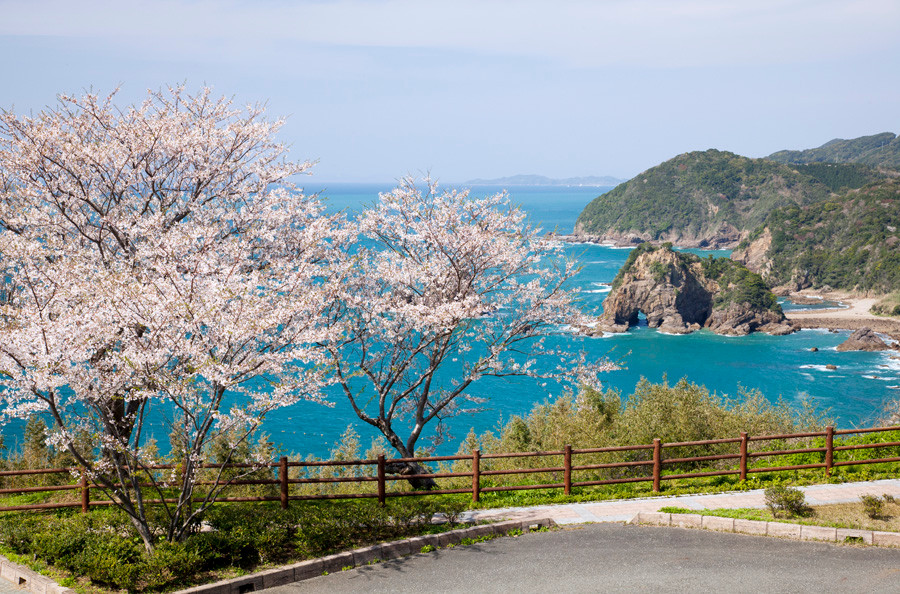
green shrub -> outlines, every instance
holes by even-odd
[[[188,546],[184,543],[173,543],[163,542],[158,544],[152,555],[147,558],[143,570],[143,579],[147,589],[159,589],[171,584],[182,584],[203,569],[204,561],[198,550]]]
[[[782,514],[786,517],[805,516],[809,515],[812,510],[807,506],[804,493],[798,489],[781,484],[766,488],[765,493],[765,502],[775,518]]]
[[[105,535],[101,538],[93,534],[84,547],[66,563],[56,562],[77,574],[84,575],[97,583],[123,589],[133,589],[138,581],[143,571],[143,544],[115,535]]]
[[[864,494],[860,496],[864,511],[870,519],[879,519],[883,518],[884,508],[884,500],[883,500],[877,496]]]
[[[216,505],[208,511],[204,519],[215,530],[220,534],[220,538],[206,537],[200,546],[212,553],[212,559],[228,559],[228,564],[240,567],[249,567],[260,562],[274,562],[283,558],[291,551],[297,533],[295,525],[296,521],[289,511],[262,504],[236,505]]]

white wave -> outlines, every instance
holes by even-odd
[[[833,371],[835,370],[828,369],[826,365],[822,364],[806,364],[798,367],[804,369],[813,369],[817,371]]]
[[[611,287],[606,287],[608,288],[594,289],[587,289],[580,291],[583,293],[599,294],[603,293],[607,293],[611,291]]]
[[[884,353],[881,360],[884,367],[883,368],[894,370],[900,370],[900,360],[893,358],[897,355],[895,355]]]
[[[886,387],[889,389],[891,389],[900,390],[900,385],[890,385]]]
[[[814,380],[815,379],[812,374],[806,373],[801,373],[803,376],[810,380]]]
[[[623,333],[616,333],[606,332],[604,331],[600,334],[595,334],[588,336],[588,338],[605,339],[614,337]]]
[[[864,378],[882,381],[895,381],[899,378],[895,377],[888,377],[876,375],[872,374],[874,375],[863,375]]]

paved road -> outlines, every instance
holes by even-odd
[[[685,529],[644,527],[616,524],[593,524],[490,541],[482,544],[444,550],[350,570],[268,590],[270,594],[394,592],[514,592],[518,594],[533,592],[882,592],[900,592],[900,550],[842,546]]]
[[[551,518],[558,524],[579,524],[587,522],[622,522],[630,520],[636,513],[643,511],[653,512],[664,506],[674,506],[697,510],[721,508],[765,508],[764,489],[724,493],[656,497],[536,506],[516,508],[474,510],[463,515],[469,521],[478,521],[505,518],[512,519]],[[886,479],[866,482],[816,485],[799,487],[803,491],[808,505],[819,505],[837,503],[858,502],[861,494],[880,495],[887,494],[900,498],[900,479]]]

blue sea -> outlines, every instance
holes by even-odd
[[[604,386],[618,389],[626,397],[642,376],[656,383],[666,378],[671,384],[684,377],[722,395],[736,396],[741,388],[759,390],[770,399],[799,403],[805,398],[836,419],[840,427],[865,425],[879,419],[887,402],[900,395],[900,361],[893,360],[888,353],[836,352],[835,348],[850,332],[831,333],[826,330],[804,330],[782,338],[760,334],[741,337],[723,337],[704,330],[688,335],[666,335],[644,326],[622,334],[600,338],[562,337],[572,351],[584,350],[593,358],[609,357],[620,362],[622,369],[604,374]],[[349,424],[360,434],[364,450],[378,432],[358,420],[337,391],[332,394],[333,409],[305,402],[271,415],[263,427],[287,452],[324,457]],[[449,420],[451,438],[437,448],[438,453],[453,453],[472,426],[478,433],[495,429],[512,415],[526,415],[534,404],[558,396],[561,389],[534,380],[489,378],[475,384],[473,393],[488,399],[483,411]],[[606,189],[590,187],[507,187],[511,200],[529,213],[530,221],[548,231],[570,233],[583,206]],[[564,244],[565,253],[579,262],[582,268],[575,280],[582,290],[582,306],[586,311],[600,313],[611,282],[627,257],[630,250],[586,244]],[[332,210],[353,211],[376,200],[378,192],[389,190],[390,185],[335,184],[307,185],[306,192],[320,191]],[[472,187],[475,196],[497,192],[500,187]],[[728,251],[690,250],[701,255],[728,256]],[[836,370],[825,369],[830,364],[838,366]]]
[[[622,368],[603,375],[604,384],[628,396],[642,377],[658,383],[666,377],[671,384],[684,377],[722,395],[737,396],[741,388],[759,390],[772,401],[780,399],[799,405],[804,398],[830,414],[842,428],[870,424],[882,417],[885,405],[900,395],[900,362],[886,353],[836,352],[835,348],[850,332],[831,333],[825,330],[804,330],[782,338],[759,334],[742,337],[723,337],[703,330],[689,335],[667,335],[643,325],[621,334],[590,338],[568,335],[556,339],[570,351],[584,351],[592,358],[608,357],[619,362]],[[305,402],[269,414],[262,429],[283,452],[304,457],[310,454],[324,459],[349,425],[356,428],[364,451],[378,432],[358,419],[337,388],[329,393],[331,407]],[[485,379],[476,383],[470,392],[487,399],[482,411],[449,419],[449,438],[435,450],[440,454],[454,453],[471,427],[478,433],[496,429],[513,415],[526,415],[535,404],[559,396],[561,387],[527,379]],[[583,206],[606,189],[589,187],[509,187],[510,199],[529,213],[531,222],[549,232],[570,233]],[[580,262],[581,270],[574,281],[582,290],[582,307],[589,312],[599,313],[612,281],[630,251],[588,244],[563,244],[566,255]],[[305,188],[307,193],[320,192],[331,211],[353,212],[377,199],[378,192],[391,189],[390,185],[309,183]],[[3,428],[7,446],[14,447],[21,438],[22,422]],[[167,450],[168,432],[162,428],[151,430],[163,451]],[[473,187],[475,196],[500,191],[494,187]],[[692,250],[701,255],[727,256],[729,252]],[[427,431],[419,445],[428,445]],[[826,369],[829,364],[837,366],[835,370]]]

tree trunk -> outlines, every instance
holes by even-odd
[[[430,474],[430,471],[424,466],[414,462],[388,462],[386,465],[386,473],[389,474],[405,476],[410,475]],[[429,477],[423,478],[409,478],[407,480],[414,490],[434,490],[439,487],[435,480]]]
[[[133,516],[129,515],[129,519],[131,520],[132,524],[138,533],[143,542],[145,549],[148,554],[152,554],[155,546],[155,540],[149,526],[145,523]]]

